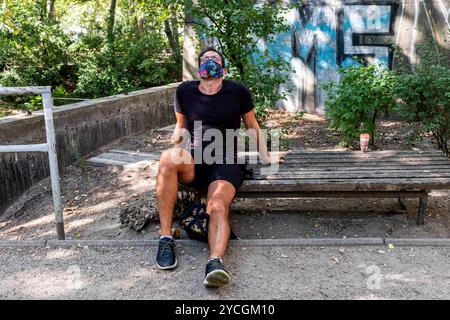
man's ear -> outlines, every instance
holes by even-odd
[[[223,68],[223,76],[227,75],[227,68]]]

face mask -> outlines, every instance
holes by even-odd
[[[199,72],[199,76],[203,79],[215,78],[219,78],[223,76],[223,69],[220,65],[220,64],[211,59],[209,59],[200,65]]]

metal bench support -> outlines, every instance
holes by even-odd
[[[418,219],[417,224],[419,225],[423,225],[424,223],[426,211],[428,200],[428,192],[426,191],[420,196],[419,201],[419,206]]]

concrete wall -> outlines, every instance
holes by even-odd
[[[413,65],[418,62],[417,45],[428,38],[436,52],[446,50],[448,55],[450,48],[450,0],[304,0],[300,9],[291,10],[285,17],[291,29],[287,32],[277,35],[274,43],[265,43],[263,38],[259,43],[261,50],[267,48],[273,56],[281,56],[293,66],[296,71],[290,75],[290,81],[281,90],[288,86],[294,89],[286,101],[280,101],[279,107],[292,111],[303,111],[323,113],[326,96],[321,84],[330,81],[338,81],[337,68],[355,64],[351,57],[356,56],[368,62],[380,62],[394,69],[399,59]],[[198,77],[191,70],[196,61],[192,54],[192,50],[185,47],[186,66],[192,66],[189,70],[185,67],[185,79]],[[208,39],[206,43],[218,43],[213,39]],[[284,0],[285,4],[295,0]],[[193,32],[185,30],[185,35]],[[396,46],[402,50],[392,50]]]
[[[54,111],[54,119],[59,165],[61,169],[79,158],[116,139],[150,128],[165,126],[174,122],[173,97],[178,83],[165,86],[104,98],[58,107]],[[0,214],[15,199],[32,185],[49,174],[47,154],[31,153],[0,153]],[[45,143],[45,131],[43,114],[39,111],[30,116],[15,116],[0,118],[0,145],[17,144]]]

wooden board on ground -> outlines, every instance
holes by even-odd
[[[87,164],[95,166],[115,167],[120,169],[136,167],[146,167],[153,163],[158,162],[160,157],[161,152],[154,152],[148,153],[123,150],[109,150],[109,151],[88,159]]]

